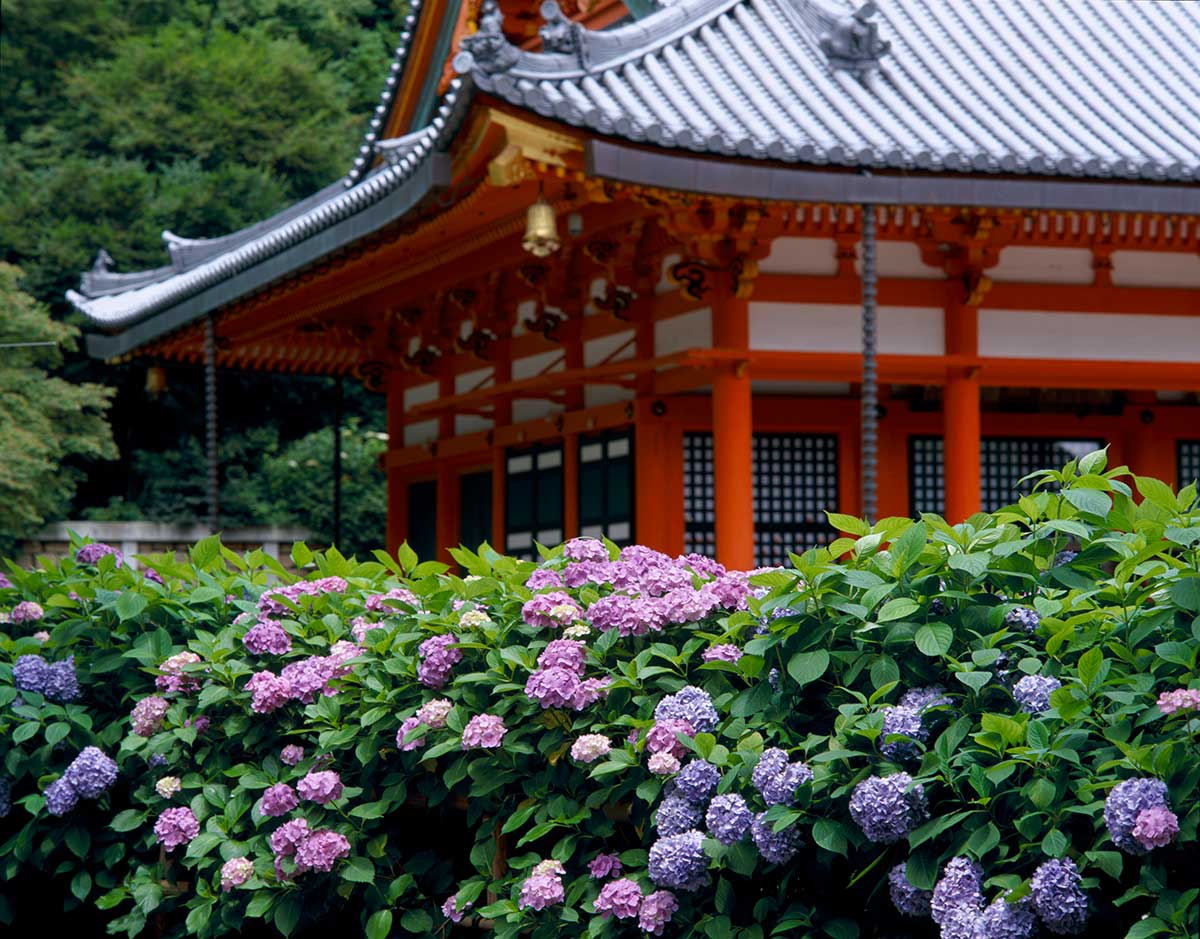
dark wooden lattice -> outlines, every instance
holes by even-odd
[[[1179,440],[1177,447],[1177,460],[1178,484],[1180,488],[1200,480],[1200,440]]]
[[[535,542],[550,546],[558,544],[563,539],[563,450],[560,444],[510,451],[506,455],[506,553],[517,557],[534,559],[538,557]]]
[[[715,556],[715,490],[713,470],[713,446],[711,433],[689,433],[684,435],[684,470],[683,474],[685,542],[685,552]]]

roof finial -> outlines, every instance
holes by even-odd
[[[870,20],[877,11],[875,3],[868,0],[852,14],[842,16],[833,21],[820,37],[820,46],[827,56],[832,67],[836,70],[847,70],[860,77],[878,67],[880,58],[890,50],[890,43],[880,38],[878,24]]]
[[[581,50],[580,34],[584,28],[565,15],[556,0],[544,0],[540,8],[544,23],[539,32],[543,47],[543,51],[548,53],[579,54]]]
[[[105,249],[101,248],[97,253],[91,271],[92,273],[101,274],[108,273],[111,271],[114,261],[112,257]]]
[[[503,14],[494,0],[485,0],[480,12],[477,31],[461,40],[461,50],[455,57],[453,64],[456,71],[460,74],[478,70],[488,74],[507,70],[515,64],[519,55],[519,50],[509,42],[503,31]]]

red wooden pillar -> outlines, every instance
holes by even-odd
[[[945,518],[952,523],[961,522],[981,508],[981,439],[980,388],[974,367],[951,369],[944,389],[943,424],[945,486]],[[953,292],[945,307],[945,345],[947,354],[975,357],[978,353],[978,309],[963,302],[957,285],[948,286]]]
[[[717,558],[730,569],[751,569],[754,564],[753,478],[752,469],[752,393],[749,372],[743,364],[716,370],[713,379],[712,407]],[[749,342],[749,319],[748,300],[722,296],[713,306],[712,317],[714,347],[730,350],[747,350]]]
[[[387,390],[387,423],[388,441],[387,450],[384,455],[387,499],[386,541],[388,553],[394,554],[407,537],[408,487],[403,469],[389,466],[386,461],[404,446],[404,430],[405,424],[403,375],[398,369],[389,372]]]
[[[440,453],[437,459],[436,494],[436,525],[438,558],[446,563],[455,564],[448,550],[458,546],[461,539],[459,478],[454,468]],[[439,452],[443,443],[455,436],[455,419],[453,413],[444,413],[438,417],[438,434]],[[455,394],[455,376],[448,368],[439,378],[439,395],[444,398]]]
[[[563,436],[563,541],[579,536],[579,434],[569,433]],[[564,350],[564,367],[569,370],[582,368],[584,364],[584,353],[581,318],[569,321]],[[568,413],[582,409],[585,405],[584,386],[581,382],[566,388],[565,409]]]

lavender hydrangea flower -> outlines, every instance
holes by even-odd
[[[543,709],[571,707],[581,681],[575,672],[559,667],[550,667],[532,672],[525,685],[525,693],[529,699],[537,702]]]
[[[683,757],[687,751],[678,735],[693,737],[696,731],[689,722],[678,720],[665,720],[656,722],[646,735],[646,751],[653,753],[668,753],[677,758]]]
[[[565,895],[564,887],[561,878],[552,873],[534,873],[522,883],[519,902],[520,908],[540,911],[552,905],[563,902]]]
[[[135,735],[149,737],[156,733],[161,729],[169,704],[164,698],[157,696],[149,696],[137,702],[130,715],[132,730]]]
[[[604,879],[611,876],[619,876],[622,871],[622,865],[619,857],[615,854],[602,853],[597,855],[588,865],[590,876],[594,879]]]
[[[655,826],[660,837],[677,835],[696,828],[700,823],[703,813],[702,807],[677,794],[673,794],[662,801],[658,807],[655,819]]]
[[[44,694],[47,699],[59,703],[67,703],[79,700],[81,693],[74,667],[74,656],[69,656],[67,659],[49,664],[46,675],[46,681]]]
[[[678,692],[662,699],[655,708],[654,715],[656,721],[671,720],[682,720],[691,725],[697,733],[713,733],[716,729],[719,718],[710,696],[706,691],[694,686],[686,686]]]
[[[415,716],[423,723],[431,729],[443,729],[446,725],[448,716],[454,705],[447,699],[442,698],[425,702],[417,711]]]
[[[739,661],[743,654],[742,650],[736,645],[725,643],[717,645],[705,650],[702,654],[702,659],[705,662],[722,661],[735,664]]]
[[[482,748],[491,749],[500,747],[507,730],[502,719],[496,715],[484,714],[476,715],[470,719],[464,728],[462,735],[462,749]]]
[[[283,747],[280,753],[280,759],[285,765],[294,766],[301,762],[304,758],[305,752],[304,748],[295,744],[290,744]]]
[[[440,688],[445,685],[453,668],[463,657],[461,650],[452,647],[460,640],[452,634],[445,634],[429,638],[420,644],[419,649],[420,661],[418,667],[418,680],[424,685],[431,688]]]
[[[176,807],[164,810],[155,822],[154,831],[158,843],[163,845],[168,853],[177,847],[188,843],[199,834],[199,823],[189,807]]]
[[[245,857],[237,857],[227,860],[223,865],[220,872],[220,882],[222,891],[227,892],[246,883],[254,874],[253,862]]]
[[[660,752],[652,755],[648,761],[647,766],[650,772],[656,775],[664,776],[671,775],[679,771],[680,767],[680,762],[671,752]]]
[[[404,720],[397,731],[396,738],[396,745],[400,751],[407,752],[424,747],[426,742],[424,737],[418,736],[412,739],[408,739],[410,734],[422,725],[419,717],[414,715]]]
[[[330,872],[336,861],[348,857],[350,852],[350,843],[346,837],[331,830],[318,830],[313,832],[296,846],[296,871],[301,872],[313,871],[322,872]]]
[[[289,664],[281,670],[279,677],[285,684],[291,697],[304,703],[313,703],[317,694],[325,692],[328,682],[333,678],[336,665],[330,658],[321,656],[312,656]]]
[[[23,623],[40,621],[44,616],[44,610],[41,605],[33,601],[23,601],[16,604],[11,611],[10,616],[11,622],[18,624]]]
[[[67,814],[74,808],[78,800],[78,794],[65,778],[60,778],[48,786],[43,793],[46,809],[51,815],[60,816]]]
[[[580,641],[568,639],[555,639],[548,643],[546,647],[539,656],[537,662],[539,669],[560,668],[565,669],[580,677],[583,675],[586,658],[586,645]]]
[[[674,912],[678,910],[678,902],[672,892],[664,890],[658,890],[643,898],[639,914],[639,928],[645,932],[655,935],[661,935],[666,925],[670,923]]]
[[[12,669],[13,684],[20,690],[44,695],[49,667],[42,655],[28,654],[18,657]]]
[[[286,815],[298,806],[297,792],[287,783],[280,782],[267,788],[262,795],[260,802],[260,811],[263,816],[276,817]]]
[[[708,882],[707,874],[708,860],[703,848],[703,834],[696,829],[675,835],[661,838],[650,847],[648,859],[648,870],[651,881],[661,887],[691,891],[698,890]]]
[[[796,793],[800,786],[812,780],[813,774],[810,768],[804,763],[789,763],[786,753],[778,748],[770,748],[763,753],[752,774],[752,782],[768,805],[793,804]]]
[[[563,546],[563,555],[572,561],[582,561],[605,562],[609,560],[608,550],[600,540],[588,537],[576,537],[566,542]]]
[[[245,685],[245,690],[252,692],[251,709],[256,714],[270,713],[285,705],[292,697],[292,689],[287,680],[268,671],[255,672]]]
[[[1179,832],[1178,818],[1165,804],[1145,809],[1139,813],[1132,830],[1132,836],[1146,852],[1170,844]]]
[[[946,913],[940,925],[940,939],[978,939],[983,915],[979,909],[968,906],[957,906],[949,909]]]
[[[474,906],[471,902],[466,902],[460,911],[458,907],[458,897],[456,893],[449,896],[442,904],[441,909],[444,916],[455,923],[461,922],[466,912]]]
[[[752,815],[743,797],[736,794],[725,794],[714,797],[707,808],[706,821],[709,833],[722,844],[731,845],[741,840],[749,830],[752,822]]]
[[[80,564],[95,565],[103,556],[114,555],[116,566],[121,566],[123,562],[123,557],[120,551],[109,545],[98,542],[93,542],[81,546],[78,550],[75,557],[76,562]]]
[[[1169,806],[1167,785],[1161,781],[1153,778],[1135,778],[1121,782],[1111,791],[1106,799],[1104,811],[1105,823],[1112,841],[1121,850],[1127,853],[1138,855],[1147,853],[1147,849],[1136,839],[1133,833],[1138,817],[1144,810],[1160,806]]]
[[[1014,686],[1013,695],[1023,711],[1032,714],[1039,714],[1049,709],[1051,705],[1050,698],[1052,692],[1062,687],[1062,682],[1052,676],[1032,675],[1025,675]]]
[[[1060,935],[1077,934],[1082,932],[1088,916],[1088,900],[1081,886],[1081,878],[1074,862],[1069,858],[1050,860],[1042,864],[1035,872],[1031,880],[1031,891],[1033,908],[1047,929]]]
[[[600,734],[584,734],[574,741],[570,750],[570,754],[573,759],[583,763],[592,763],[609,753],[611,749],[611,744],[608,738]]]
[[[977,863],[967,857],[955,857],[944,866],[941,876],[935,885],[931,899],[931,911],[933,920],[941,924],[951,909],[958,907],[965,907],[977,912],[982,908],[983,900],[982,889],[983,871]]]
[[[295,855],[298,846],[311,834],[307,820],[298,818],[286,822],[273,832],[269,839],[270,847],[277,858],[286,857]]]
[[[870,777],[856,786],[849,803],[850,814],[869,840],[879,843],[892,843],[906,836],[928,818],[928,809],[921,784],[913,785],[913,779],[906,773],[897,773],[886,777]]]
[[[530,590],[534,591],[552,588],[562,589],[563,585],[562,579],[557,572],[549,569],[537,569],[531,573],[526,582],[526,587]]]
[[[94,799],[102,795],[115,783],[118,773],[117,763],[96,746],[88,746],[80,752],[64,772],[63,777],[81,798]]]
[[[881,753],[889,759],[900,762],[917,759],[921,753],[916,742],[924,743],[928,737],[928,732],[923,723],[920,713],[916,709],[900,706],[883,708],[884,721],[880,739],[886,740],[889,736],[898,735],[911,738],[907,740],[883,742],[880,747]]]
[[[701,804],[707,801],[716,789],[721,779],[720,772],[711,764],[701,759],[693,759],[681,769],[676,779],[676,791],[684,798],[693,804]]]
[[[773,824],[766,819],[766,812],[755,814],[750,829],[752,838],[761,856],[770,863],[781,864],[790,861],[800,849],[802,842],[799,830],[793,826],[778,832],[773,831]]]
[[[1031,634],[1035,632],[1040,624],[1040,615],[1035,609],[1020,607],[1016,607],[1009,611],[1004,618],[1005,625],[1014,628],[1020,629],[1027,634]]]
[[[899,706],[915,710],[924,717],[927,711],[934,708],[952,705],[952,700],[943,687],[939,685],[918,687],[908,690],[900,699]]]
[[[932,895],[931,891],[918,888],[909,882],[906,875],[906,864],[902,861],[890,870],[888,876],[890,897],[896,910],[904,915],[914,917],[930,916]]]
[[[527,625],[542,628],[553,628],[565,626],[583,616],[583,611],[570,595],[562,591],[553,591],[548,593],[537,594],[522,606],[522,618]]]
[[[773,747],[764,750],[752,772],[751,779],[756,790],[761,794],[769,781],[781,774],[788,764],[789,760],[786,751]]]
[[[326,770],[309,772],[297,785],[297,790],[301,798],[321,804],[329,804],[342,797],[343,785],[337,772]]]
[[[273,621],[265,620],[257,623],[246,632],[242,639],[243,644],[248,651],[255,655],[269,654],[278,655],[284,655],[292,650],[292,640],[282,627]]]
[[[637,916],[643,900],[641,890],[637,883],[627,878],[620,878],[604,885],[594,903],[594,908],[605,919],[614,916],[619,919],[629,919]]]
[[[1031,899],[1027,897],[1011,904],[1005,897],[998,897],[980,915],[975,939],[1030,939],[1036,929],[1037,921]]]

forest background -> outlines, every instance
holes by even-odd
[[[0,155],[0,252],[21,273],[0,279],[0,320],[27,321],[33,307],[61,326],[87,327],[63,297],[103,247],[123,272],[166,264],[163,229],[188,237],[213,237],[254,223],[331,183],[348,170],[376,101],[407,4],[397,0],[5,0],[0,41],[0,98],[3,104],[3,151]],[[65,518],[191,522],[204,518],[203,382],[200,368],[147,361],[112,366],[89,358],[80,348],[42,357],[0,349],[0,372],[41,367],[91,394],[95,404],[112,394],[108,413],[115,450],[97,438],[80,447],[80,423],[39,412],[56,404],[52,384],[41,381],[39,394],[5,395],[11,435],[38,425],[64,437],[54,442],[67,461],[51,485],[29,486],[28,508],[44,521]],[[221,525],[299,523],[327,542],[332,532],[334,382],[330,378],[223,372],[220,376]],[[346,381],[341,545],[349,552],[382,545],[385,496],[377,455],[385,448],[383,400]],[[147,367],[165,365],[167,384],[161,392],[146,388]],[[0,517],[0,545],[30,531],[5,531]]]

